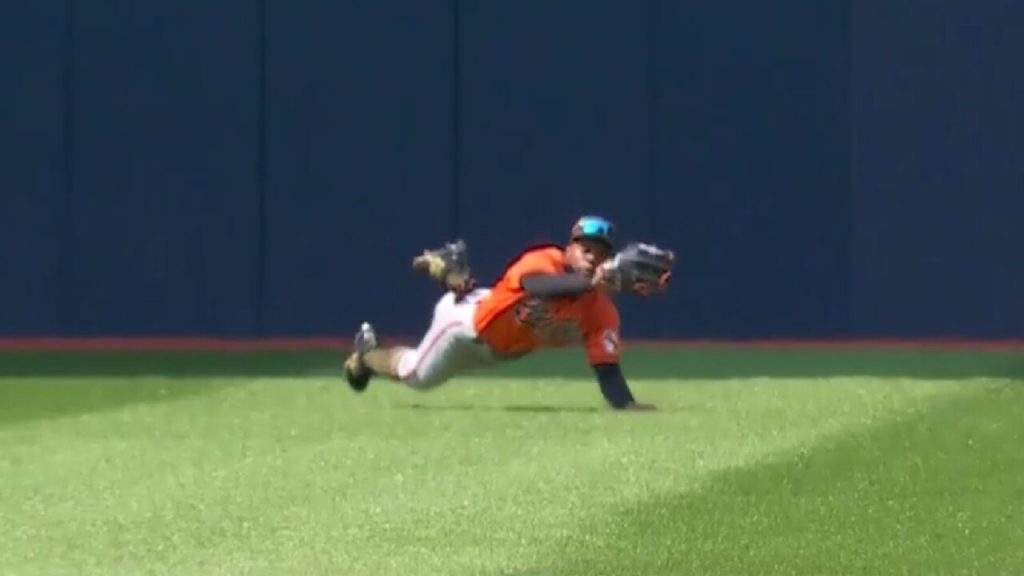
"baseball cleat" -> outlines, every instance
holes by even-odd
[[[458,240],[454,242],[447,243],[439,248],[424,250],[422,254],[414,258],[412,265],[413,269],[427,274],[433,279],[442,283],[446,283],[450,274],[465,274],[468,270],[468,263],[467,246],[463,240]]]
[[[363,355],[377,347],[377,339],[373,327],[368,323],[364,322],[353,340],[353,351],[346,360],[344,365],[346,378],[351,388],[358,392],[364,391],[367,387],[372,376],[371,370],[363,363]]]

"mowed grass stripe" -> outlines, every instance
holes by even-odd
[[[623,361],[628,376],[637,379],[687,378],[711,380],[773,376],[782,378],[853,377],[909,377],[929,380],[992,377],[1024,379],[1024,354],[1020,351],[949,351],[930,349],[913,349],[803,348],[796,346],[775,348],[711,347],[646,348],[632,346],[627,338]],[[215,377],[317,376],[328,377],[339,375],[346,350],[310,351],[209,352],[187,351],[0,351],[0,379],[23,377],[50,377],[71,380],[92,378],[139,377],[161,376],[176,379]],[[590,377],[582,352],[577,349],[547,351],[498,367],[483,374],[525,378]]]
[[[18,422],[0,430],[2,488],[0,556],[12,573],[139,574],[176,573],[233,574],[438,574],[513,573],[546,564],[553,542],[572,542],[575,531],[615,510],[675,494],[700,491],[719,474],[783,458],[858,429],[867,429],[985,389],[989,384],[868,379],[711,381],[686,383],[637,382],[637,392],[664,408],[656,414],[615,414],[602,410],[593,381],[463,379],[427,395],[380,384],[356,396],[335,379],[317,381],[270,379],[171,402],[138,403],[70,418]]]
[[[74,417],[101,411],[114,410],[130,405],[172,402],[197,396],[217,393],[223,388],[251,383],[251,378],[216,378],[174,379],[157,376],[153,377],[88,377],[74,378],[16,377],[0,378],[0,429],[16,424],[39,420]]]
[[[1024,389],[1017,383],[973,387],[970,394],[877,428],[851,428],[835,438],[781,460],[730,469],[709,477],[700,490],[666,494],[604,513],[551,546],[547,558],[522,573],[553,576],[630,574],[650,576],[676,575],[817,574],[871,575],[906,574],[1018,574],[1024,572],[1024,517],[1019,512],[1024,497],[1024,452]]]

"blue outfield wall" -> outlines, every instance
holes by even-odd
[[[416,334],[424,328],[437,290],[408,269],[413,254],[458,235],[469,240],[475,269],[487,281],[526,243],[561,240],[579,213],[602,212],[618,222],[622,239],[648,239],[677,249],[681,259],[672,292],[653,301],[622,298],[625,335],[648,338],[879,337],[1024,337],[1024,228],[1019,223],[1024,204],[1024,6],[1012,0],[908,2],[878,0],[688,3],[669,0],[569,2],[408,2],[157,1],[85,3],[68,0],[18,0],[0,5],[0,73],[4,79],[0,122],[0,336],[346,336],[367,317],[387,333]]]

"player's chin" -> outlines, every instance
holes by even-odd
[[[579,262],[581,263],[570,264],[569,267],[572,272],[576,273],[581,274],[589,278],[592,278],[595,272],[596,268],[595,266],[589,263],[585,262]]]

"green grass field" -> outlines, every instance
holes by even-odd
[[[359,396],[350,392],[338,375],[339,358],[327,353],[226,354],[0,353],[0,575],[410,575],[624,576],[786,574],[1024,574],[1024,357],[1009,353],[688,350],[629,352],[624,363],[638,395],[662,408],[656,413],[619,414],[604,409],[595,383],[576,352],[548,354],[421,394],[381,381]]]

